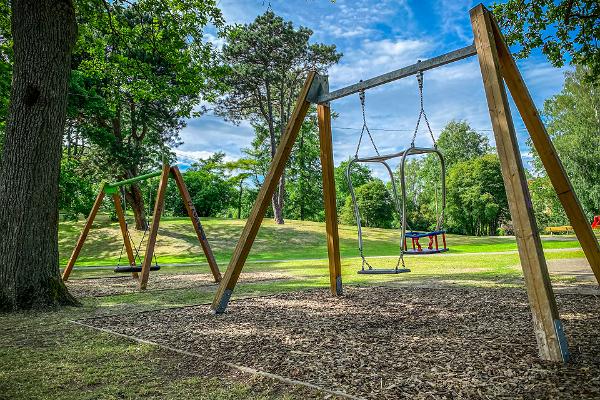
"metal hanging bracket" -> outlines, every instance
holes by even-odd
[[[328,76],[324,75],[316,74],[313,80],[310,88],[307,95],[307,100],[312,103],[315,104],[319,103],[318,100],[321,97],[329,93],[329,87]],[[329,104],[327,102],[319,104]]]

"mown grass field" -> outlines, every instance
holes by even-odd
[[[264,260],[290,260],[327,258],[324,224],[305,221],[287,221],[285,225],[280,226],[269,220],[265,219],[249,256],[249,261]],[[160,264],[204,262],[200,247],[188,218],[162,218],[157,241],[156,252]],[[77,262],[77,266],[104,265],[117,265],[122,247],[122,237],[117,223],[111,222],[106,216],[100,215],[95,222]],[[229,259],[244,225],[243,220],[203,219],[203,225],[217,261],[225,262]],[[455,235],[448,235],[448,245],[451,249],[452,254],[465,253],[513,251],[517,249],[514,237],[475,237]],[[366,256],[390,256],[398,254],[399,244],[399,234],[397,230],[389,229],[365,228],[364,233],[364,245]],[[65,222],[61,224],[59,238],[61,265],[65,266],[83,226],[84,220],[75,223]],[[341,224],[339,228],[341,257],[358,257],[356,227]],[[544,236],[544,249],[561,249],[578,247],[578,242],[573,235]],[[130,229],[133,240],[138,245],[143,236],[143,232]],[[121,264],[127,264],[124,253]],[[142,247],[142,254],[146,241]]]
[[[0,399],[273,399],[312,398],[322,396],[317,393],[304,393],[297,388],[260,378],[201,368],[196,361],[149,345],[140,344],[75,325],[69,321],[104,315],[130,313],[200,304],[210,302],[216,286],[153,291],[151,274],[148,291],[80,299],[83,307],[63,309],[48,313],[27,312],[13,315],[0,315]],[[407,266],[413,270],[410,274],[369,276],[355,274],[360,265],[356,245],[356,232],[352,226],[340,226],[344,285],[394,285],[437,284],[506,287],[522,287],[522,275],[514,237],[480,238],[449,235],[448,242],[451,251],[444,255],[407,257]],[[289,277],[284,280],[252,282],[241,276],[233,300],[245,297],[328,286],[327,255],[323,223],[291,221],[281,227],[265,221],[243,272],[279,272]],[[157,274],[165,275],[186,272],[208,273],[201,250],[188,220],[164,218],[161,224],[157,252],[160,263],[200,263],[183,267],[163,267]],[[102,216],[90,234],[78,265],[82,267],[72,274],[72,280],[113,275],[111,270],[85,269],[86,265],[116,265],[121,247],[119,227]],[[243,221],[210,219],[202,222],[223,272],[243,225]],[[392,230],[366,229],[366,253],[374,257],[397,255],[398,232]],[[543,237],[548,260],[583,259],[583,254],[573,236]],[[79,223],[61,223],[60,250],[61,264],[65,265],[83,224]],[[392,257],[371,259],[376,266],[393,267],[397,261]],[[552,276],[555,283],[570,283],[575,279],[567,276]],[[135,240],[142,235],[132,230]]]

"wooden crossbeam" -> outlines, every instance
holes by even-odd
[[[236,246],[229,264],[215,295],[211,308],[216,313],[223,313],[227,306],[240,274],[257,234],[274,191],[280,180],[298,134],[310,106],[307,96],[316,73],[310,72],[297,100],[295,108],[271,163],[269,170],[259,191],[251,212]]]
[[[219,283],[222,277],[217,264],[213,253],[201,223],[190,195],[178,167],[174,166],[171,169],[171,173],[175,181],[187,212],[191,220],[198,239],[205,255],[215,281]]]
[[[120,228],[124,242],[124,245],[130,266],[135,268],[136,262],[131,243],[123,210],[121,204],[121,197],[117,192],[112,195]],[[139,279],[139,276],[137,272],[132,272],[132,277],[135,279]]]
[[[544,166],[552,184],[575,232],[598,283],[600,284],[600,247],[589,222],[586,217],[558,155],[542,121],[533,101],[507,45],[502,38],[499,27],[494,19],[492,19],[492,26],[500,63],[500,70],[508,88],[533,142],[535,148]]]
[[[480,4],[471,10],[470,14],[477,52],[498,152],[505,187],[519,251],[520,258],[533,317],[534,327],[540,355],[543,359],[554,361],[567,361],[568,351],[561,324],[535,219],[532,205],[506,92],[500,68],[500,61],[496,43],[504,38],[495,34],[490,13]]]
[[[340,256],[338,227],[336,203],[336,195],[334,175],[334,167],[332,137],[331,126],[331,111],[329,106],[318,104],[317,110],[319,130],[320,148],[320,155],[322,171],[323,189],[323,196],[325,213],[327,244],[329,261],[330,283],[330,287],[332,295],[342,295],[342,289],[341,264]]]
[[[62,277],[63,281],[67,281],[79,255],[82,248],[84,244],[88,234],[93,224],[93,222],[102,203],[102,201],[105,195],[104,190],[104,185],[102,185],[91,210],[86,221],[84,228],[77,241],[76,245],[68,262],[63,272]]]
[[[151,265],[154,253],[159,225],[160,220],[164,206],[164,200],[170,173],[170,169],[169,165],[165,163],[162,168],[162,171],[157,194],[154,208],[151,226],[144,258],[142,264],[141,278],[139,282],[139,286],[140,290],[145,290],[147,285]]]

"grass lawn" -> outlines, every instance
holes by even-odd
[[[279,226],[267,218],[263,223],[249,256],[249,261],[264,260],[288,260],[326,258],[327,252],[324,227],[322,223],[288,220],[285,225]],[[202,253],[189,219],[185,218],[162,218],[157,241],[156,252],[159,264],[205,262]],[[103,265],[117,265],[122,247],[122,240],[118,224],[110,221],[105,215],[99,215],[89,235],[77,262],[77,266]],[[222,264],[228,261],[245,223],[241,220],[205,219],[203,225],[217,261]],[[448,235],[448,245],[453,254],[465,253],[515,251],[517,246],[513,237],[474,237],[455,235]],[[371,228],[364,228],[364,247],[366,256],[390,256],[398,254],[400,233],[396,230]],[[80,221],[76,223],[65,222],[60,225],[59,238],[61,265],[65,266],[85,221]],[[356,228],[352,226],[339,225],[341,257],[358,257]],[[572,234],[558,236],[543,236],[544,249],[561,249],[579,247],[578,241]],[[140,242],[143,233],[131,228],[130,232],[136,244]],[[127,264],[125,253],[120,264]]]
[[[151,274],[148,291],[82,298],[82,307],[63,309],[47,313],[27,312],[0,316],[0,399],[287,399],[325,397],[317,392],[306,393],[296,387],[263,378],[223,370],[216,366],[211,369],[201,368],[196,361],[150,345],[138,343],[75,325],[69,321],[105,315],[131,314],[145,311],[202,304],[211,301],[216,286],[174,288],[169,290],[152,290],[153,277],[190,272],[208,273],[202,266],[164,267],[158,272]],[[452,251],[443,255],[407,257],[407,266],[413,270],[410,274],[369,276],[355,274],[360,265],[357,255],[355,229],[349,226],[340,226],[344,285],[412,285],[437,284],[471,286],[522,287],[522,277],[517,256],[514,238],[479,238],[450,235],[447,242]],[[246,296],[262,295],[328,286],[327,257],[323,224],[290,220],[282,227],[265,220],[250,256],[250,262],[243,272],[266,272],[286,274],[287,279],[253,282],[243,273],[234,294],[234,300]],[[204,262],[201,251],[188,220],[165,218],[161,223],[157,250],[160,263]],[[115,265],[122,247],[118,227],[103,217],[94,227],[83,250],[79,265]],[[222,272],[243,226],[243,221],[210,219],[203,222]],[[389,256],[397,254],[398,233],[392,230],[366,229],[368,256]],[[544,237],[548,260],[583,259],[577,240],[571,236]],[[60,231],[60,252],[62,265],[66,263],[83,223],[62,223]],[[72,280],[113,274],[105,270],[84,269],[73,272]],[[384,267],[394,267],[394,258],[376,258],[371,263]],[[574,278],[553,276],[554,283],[571,283]]]

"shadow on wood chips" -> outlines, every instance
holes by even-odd
[[[129,275],[122,275],[120,276],[114,276],[80,279],[71,279],[66,282],[69,292],[77,298],[96,297],[110,296],[127,294],[139,292],[138,282]],[[216,288],[216,284],[212,275],[207,273],[191,273],[169,274],[151,273],[146,292],[179,289],[208,288]],[[243,282],[251,283],[264,282],[291,279],[291,275],[280,272],[249,272],[244,274]]]
[[[600,351],[598,346],[600,333],[600,297],[595,295],[559,294],[557,299],[572,353],[572,362],[565,365],[542,362],[538,358],[526,293],[517,289],[427,288],[366,288],[346,287],[344,297],[331,298],[325,290],[290,293],[267,297],[233,301],[225,315],[211,316],[208,305],[94,319],[85,323],[196,353],[206,360],[230,362],[370,399],[427,398],[600,398]]]

